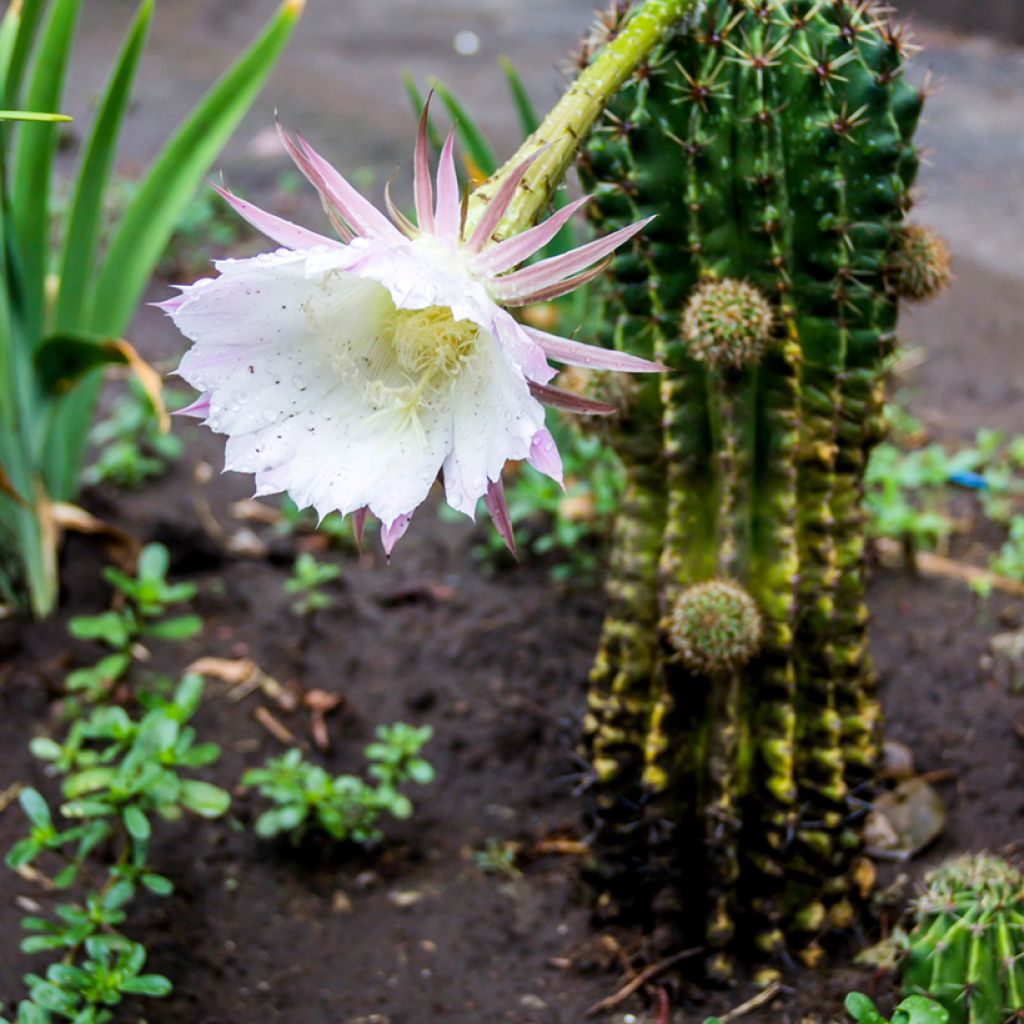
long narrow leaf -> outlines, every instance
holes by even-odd
[[[31,338],[42,331],[44,282],[47,266],[48,219],[52,168],[57,142],[57,127],[53,124],[25,124],[20,127],[14,160],[14,175],[11,187],[11,214],[23,299],[22,313]],[[33,64],[24,107],[34,111],[56,111],[61,99],[68,60],[81,0],[54,0]]]
[[[63,114],[8,110],[0,110],[0,120],[53,123],[64,123],[72,121],[72,117]]]
[[[540,122],[519,75],[509,58],[502,56],[499,61],[506,79],[507,84],[515,106],[522,134],[524,139],[534,133]]]
[[[464,147],[466,156],[473,162],[473,176],[477,177],[477,172],[482,172],[482,181],[493,174],[497,167],[497,162],[489,143],[468,113],[450,91],[438,81],[434,86],[435,91],[444,104],[455,123],[460,141]]]
[[[103,199],[110,177],[135,75],[144,45],[153,10],[153,0],[143,0],[127,35],[99,107],[79,169],[67,223],[60,274],[60,290],[54,327],[57,332],[72,330],[88,318],[86,296],[94,263],[102,215]]]
[[[286,0],[260,37],[196,107],[159,154],[119,224],[99,274],[92,304],[91,332],[122,336],[155,264],[201,180],[251,105],[292,31],[304,5],[304,0]]]
[[[122,337],[155,265],[203,177],[251,105],[303,11],[304,0],[286,0],[261,35],[197,105],[159,153],[119,223],[100,268],[92,295],[85,298],[90,318],[75,325],[86,334]],[[70,500],[76,493],[87,432],[82,425],[89,422],[101,382],[95,377],[83,380],[56,408],[47,436],[46,487],[56,500]]]
[[[46,0],[12,0],[5,15],[5,22],[9,20],[16,27],[10,53],[2,69],[2,97],[4,106],[13,109],[18,108],[24,75],[35,40],[39,24],[46,7]]]

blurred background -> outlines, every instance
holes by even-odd
[[[320,218],[311,190],[292,178],[273,130],[273,111],[291,128],[299,129],[347,174],[380,200],[384,181],[393,174],[399,198],[408,198],[415,122],[400,77],[409,72],[423,91],[435,75],[455,92],[490,138],[500,159],[510,153],[520,137],[497,59],[504,54],[516,65],[539,109],[546,109],[560,95],[570,54],[594,15],[594,0],[309,0],[305,15],[259,102],[217,165],[230,185],[277,204],[279,212]],[[930,357],[916,382],[942,412],[942,431],[957,433],[959,413],[980,401],[991,408],[991,426],[1010,427],[1024,395],[1024,357],[1020,355],[1017,328],[1022,313],[1024,190],[1024,5],[1019,0],[904,0],[898,16],[909,15],[917,42],[924,48],[912,64],[911,76],[932,91],[919,137],[927,153],[919,183],[917,216],[946,235],[955,255],[956,286],[941,301],[910,312],[903,328],[914,339],[928,337]],[[264,24],[278,0],[161,0],[128,123],[120,170],[130,176],[135,163],[158,150],[169,128]],[[65,104],[73,115],[89,113],[134,5],[129,0],[89,0]],[[292,190],[295,211],[281,210],[280,185]]]

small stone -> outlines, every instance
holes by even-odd
[[[401,909],[405,909],[413,906],[420,902],[423,898],[423,893],[416,890],[402,890],[398,891],[393,891],[388,894],[389,901],[395,906]]]
[[[520,997],[520,1005],[529,1010],[544,1010],[548,1008],[547,1002],[535,994],[526,994]]]
[[[379,885],[381,880],[379,875],[374,871],[368,870],[359,873],[354,880],[354,886],[357,890],[366,891]]]
[[[1024,691],[1024,628],[1014,631],[1002,633],[992,637],[989,642],[989,649],[992,661],[992,670],[995,678],[1014,692]]]
[[[268,548],[265,542],[252,530],[248,528],[242,528],[233,533],[227,540],[226,545],[227,550],[232,554],[242,557],[257,559],[264,559],[268,553]]]
[[[906,745],[894,740],[885,740],[883,743],[882,754],[881,777],[896,781],[900,781],[912,777],[915,771],[913,754]]]
[[[331,908],[332,912],[339,915],[346,915],[352,913],[353,909],[353,904],[351,898],[342,890],[337,890],[332,897]]]
[[[865,839],[869,854],[877,858],[896,860],[908,860],[936,840],[945,828],[946,816],[942,799],[934,788],[921,778],[911,778],[902,782],[894,789],[885,793],[876,800],[865,824]]]

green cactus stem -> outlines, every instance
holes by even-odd
[[[659,926],[668,919],[677,940],[707,944],[709,973],[727,980],[737,954],[781,965],[790,951],[814,963],[822,933],[851,925],[860,836],[853,794],[871,783],[878,752],[879,713],[868,649],[864,570],[863,476],[868,453],[882,433],[883,371],[894,344],[898,297],[929,274],[905,269],[909,253],[942,251],[904,225],[918,159],[912,140],[923,98],[902,76],[907,39],[870,0],[709,0],[690,33],[665,36],[644,56],[594,131],[579,166],[595,223],[602,232],[657,213],[632,252],[616,254],[600,300],[606,344],[655,357],[669,369],[613,439],[634,466],[618,550],[644,515],[642,550],[643,587],[609,583],[609,614],[592,685],[587,748],[595,767],[591,797],[596,859],[606,879],[616,875],[616,836],[630,835],[630,867],[658,897],[640,917]],[[724,599],[724,587],[737,586],[758,622],[758,642],[739,657],[741,605]],[[620,3],[597,36],[612,41],[629,22],[630,5]],[[631,756],[608,758],[601,736],[627,739]],[[693,611],[716,589],[721,602],[704,621]],[[627,708],[607,698],[618,686],[632,695]],[[610,806],[634,808],[633,819],[608,817]],[[942,259],[930,258],[931,275],[942,277]]]
[[[1020,957],[1024,944],[1024,875],[1005,861],[983,853],[956,858],[927,875],[925,893],[917,900],[914,926],[907,939],[907,953],[901,968],[904,995],[925,994],[936,1001],[948,1011],[950,1024],[1003,1024],[1024,1019],[1024,963]]]

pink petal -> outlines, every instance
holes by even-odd
[[[420,118],[414,155],[414,192],[417,221],[420,230],[426,233],[434,232],[433,191],[429,167],[428,150],[428,125],[430,96],[428,96]]]
[[[503,300],[517,300],[530,293],[554,284],[590,266],[597,261],[603,259],[645,227],[654,218],[647,218],[577,248],[567,253],[544,260],[494,281],[492,287],[494,294]]]
[[[525,332],[538,343],[548,358],[570,365],[593,369],[609,370],[621,372],[661,372],[667,370],[665,366],[627,353],[575,341],[525,326]]]
[[[288,153],[303,174],[318,191],[324,209],[343,242],[348,242],[355,238],[356,234],[349,225],[345,223],[336,209],[325,182],[312,163],[286,132],[279,121],[276,124],[279,137]]]
[[[503,488],[503,484],[500,478],[496,481],[489,481],[484,499],[486,507],[497,530],[511,553],[516,557],[517,554],[512,523]]]
[[[538,471],[548,476],[564,488],[563,462],[553,437],[548,429],[544,428],[536,433],[532,440],[528,460],[531,466]]]
[[[387,240],[401,237],[397,229],[336,170],[299,135],[297,146],[278,123],[278,130],[283,143],[296,164],[307,178],[337,209],[341,216],[358,234]]]
[[[368,507],[363,507],[353,512],[351,516],[354,536],[357,547],[361,552],[365,526],[369,511]]]
[[[591,415],[610,415],[619,411],[614,406],[578,395],[553,386],[529,382],[529,388],[532,395],[541,402],[552,407],[576,414]]]
[[[454,126],[449,133],[441,152],[437,170],[437,199],[435,215],[435,232],[438,237],[452,241],[457,238],[461,216],[457,177],[454,159],[454,143],[455,131]]]
[[[306,250],[322,246],[339,247],[338,241],[312,231],[264,211],[253,204],[236,196],[228,190],[213,184],[214,190],[245,220],[263,234],[280,245],[293,250]]]
[[[488,203],[480,220],[474,230],[467,244],[468,251],[479,252],[489,240],[508,208],[520,183],[531,165],[549,146],[544,146],[520,164],[505,178],[497,192]]]
[[[296,136],[304,153],[322,179],[329,194],[347,221],[364,235],[388,240],[402,238],[400,234],[390,221],[356,190],[329,162],[313,149],[298,132]]]
[[[385,555],[389,559],[396,543],[405,533],[411,521],[412,513],[399,515],[389,526],[381,525],[381,540]]]
[[[580,273],[544,286],[513,298],[507,298],[499,299],[507,306],[523,306],[548,301],[569,293],[603,274],[611,264],[612,257],[608,256],[601,262]]]
[[[210,407],[210,396],[207,394],[203,394],[186,407],[172,412],[173,416],[187,416],[202,419],[206,418],[209,413]]]
[[[172,314],[176,311],[188,300],[188,296],[183,291],[183,293],[161,302],[150,303],[153,307],[162,311],[168,314]]]
[[[519,264],[549,243],[575,213],[590,200],[590,196],[585,196],[568,204],[539,225],[518,234],[487,249],[474,260],[474,268],[484,273],[497,274]]]

